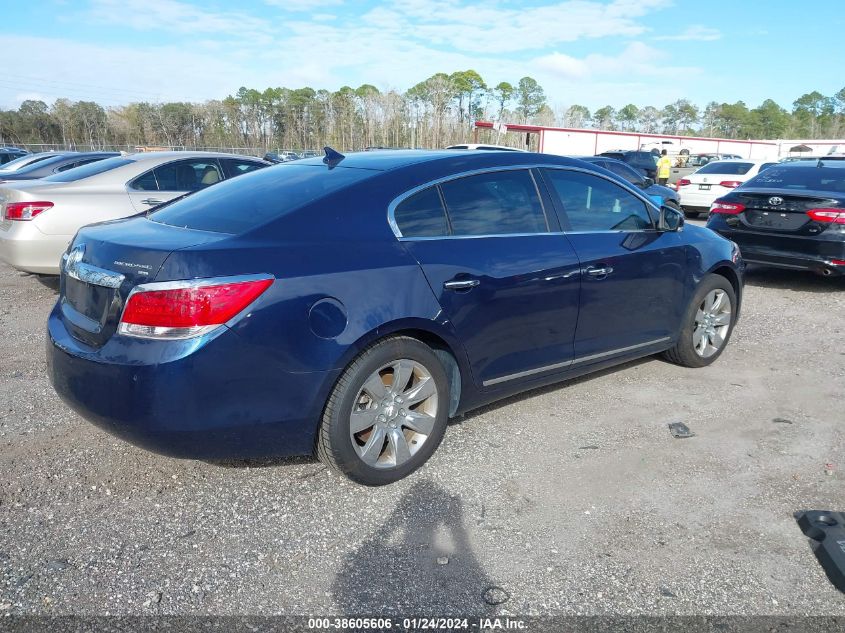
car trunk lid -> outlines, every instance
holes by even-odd
[[[838,202],[821,192],[807,192],[797,193],[793,190],[787,190],[745,191],[734,192],[738,202],[744,205],[745,209],[740,215],[740,225],[735,228],[766,232],[816,235],[828,228],[825,224],[816,222],[807,213],[813,209],[838,207]]]
[[[116,331],[128,295],[135,286],[153,280],[172,251],[226,239],[227,235],[179,228],[152,222],[142,216],[129,219],[89,226],[80,231],[67,254],[63,257],[59,300],[64,323],[73,337],[89,346],[97,348],[103,345]]]

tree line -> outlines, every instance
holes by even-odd
[[[815,91],[802,96],[788,110],[770,99],[751,109],[742,100],[732,104],[713,101],[700,108],[685,98],[660,107],[629,104],[616,108],[608,105],[591,112],[585,105],[551,106],[541,85],[528,75],[514,84],[503,82],[489,86],[476,71],[470,70],[451,73],[437,73],[404,92],[379,89],[369,84],[332,91],[309,88],[268,88],[262,91],[244,87],[223,99],[203,102],[136,102],[105,108],[94,101],[72,101],[61,97],[51,105],[39,100],[25,100],[17,110],[0,110],[0,144],[41,145],[96,148],[146,146],[188,147],[192,148],[309,149],[329,145],[344,150],[358,150],[368,147],[415,147],[434,148],[470,140],[474,120],[681,135],[700,135],[731,139],[822,138],[840,137],[845,133],[845,88],[830,97]],[[482,140],[518,145],[522,139],[482,130]]]

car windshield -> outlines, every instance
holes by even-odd
[[[338,167],[330,170],[323,165],[281,164],[249,173],[197,192],[150,215],[150,220],[169,225],[220,233],[239,234],[262,225],[310,202],[352,184],[371,177],[377,173],[370,170]]]
[[[746,182],[743,188],[751,188],[755,187],[785,189],[828,191],[840,193],[845,193],[845,168],[830,168],[811,166],[786,166],[779,164],[773,166]]]
[[[97,161],[78,167],[44,178],[45,181],[56,182],[73,182],[85,178],[106,172],[119,167],[130,164],[135,161],[120,156]]]
[[[700,168],[696,173],[699,174],[713,174],[736,175],[745,175],[754,165],[754,163],[746,162],[714,161]]]

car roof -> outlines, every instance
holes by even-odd
[[[540,164],[578,165],[575,159],[557,155],[527,152],[502,152],[483,150],[396,150],[380,151],[354,152],[345,155],[338,165],[347,168],[367,169],[377,171],[388,171],[424,163],[436,163],[445,168],[470,171],[474,168],[481,168],[497,166]],[[323,164],[323,158],[310,158],[296,161],[296,165],[316,165]]]
[[[246,158],[261,161],[260,157],[249,155],[245,155],[217,152],[191,151],[157,151],[155,152],[142,152],[126,155],[125,158],[136,162],[140,162],[150,160],[158,160],[170,158],[176,159],[181,158],[210,158],[214,157],[235,158]]]

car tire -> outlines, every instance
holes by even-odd
[[[674,363],[686,367],[697,368],[709,365],[719,357],[729,342],[736,320],[738,306],[734,289],[730,282],[724,277],[711,273],[701,281],[685,313],[677,344],[664,353],[665,358]]]
[[[347,367],[338,380],[326,404],[318,433],[315,452],[318,459],[337,472],[358,483],[370,486],[379,486],[395,482],[407,476],[424,464],[439,446],[446,429],[450,402],[449,381],[444,367],[431,348],[416,339],[404,336],[396,336],[378,342],[362,351]],[[405,383],[394,388],[396,378]],[[421,400],[414,400],[423,395],[427,396]]]
[[[694,219],[699,217],[700,213],[698,212],[683,210],[684,216],[689,219]]]

